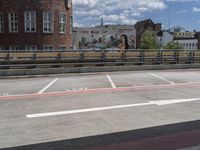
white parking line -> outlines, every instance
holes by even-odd
[[[191,99],[181,99],[167,100],[151,101],[150,101],[146,103],[131,104],[123,105],[119,105],[103,107],[90,108],[86,109],[70,110],[66,111],[52,112],[45,113],[31,114],[27,114],[26,117],[30,119],[33,118],[37,118],[53,116],[67,115],[72,114],[82,113],[91,112],[107,110],[120,109],[124,108],[137,107],[141,106],[156,105],[160,106],[174,104],[185,103],[187,102],[200,101],[200,98],[193,98]]]
[[[150,73],[149,74],[153,76],[163,80],[171,84],[175,84],[175,83],[167,79],[165,79],[165,78],[153,73],[148,72]]]
[[[200,76],[200,73],[193,72],[189,72],[192,73],[193,75],[197,75]]]
[[[42,90],[37,93],[40,94],[41,94],[45,91],[56,82],[59,78],[57,78],[55,79],[42,89]]]
[[[113,88],[117,88],[115,84],[109,75],[106,75],[106,76],[110,83],[112,87]]]

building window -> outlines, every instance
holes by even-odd
[[[59,48],[60,51],[66,51],[67,50],[67,46],[65,45],[61,45]]]
[[[44,45],[43,48],[44,51],[53,51],[54,49],[55,48],[51,45]]]
[[[3,14],[4,13],[0,12],[0,33],[2,33],[4,29]]]
[[[43,32],[46,33],[52,33],[53,31],[54,26],[53,22],[54,18],[53,16],[53,12],[43,12]]]
[[[18,32],[18,18],[17,13],[13,12],[8,14],[9,24],[9,32]]]
[[[4,46],[0,45],[0,51],[5,50]]]
[[[33,45],[26,45],[25,48],[26,51],[36,51],[37,50],[37,46]]]
[[[195,43],[192,43],[193,50],[195,47]]]
[[[72,34],[73,30],[73,16],[71,16],[70,19],[70,34]]]
[[[60,14],[59,22],[60,26],[60,33],[66,33],[66,14]]]
[[[34,11],[25,11],[24,13],[25,27],[25,32],[35,32],[36,30],[36,12]]]
[[[13,46],[9,46],[9,50],[12,51],[14,51],[19,50],[19,46],[15,45]]]

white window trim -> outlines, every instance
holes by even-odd
[[[9,28],[9,32],[12,33],[18,33],[18,30],[19,30],[18,27],[19,27],[18,20],[18,16],[17,12],[9,12],[8,14]],[[16,31],[11,31],[11,22],[10,15],[13,13],[15,13],[17,17],[17,22],[16,20],[17,24],[16,30],[17,29]]]
[[[67,49],[67,45],[59,45],[59,51],[61,51],[61,47],[66,47],[66,51]]]
[[[37,31],[36,20],[36,11],[28,11],[24,11],[24,31],[28,33],[35,33]],[[33,12],[34,14],[34,23],[35,31],[27,31],[26,28],[26,13],[29,12],[27,13]],[[29,27],[30,27],[30,26],[29,25]]]
[[[42,18],[43,24],[43,33],[54,33],[54,12],[52,11],[43,11],[43,20]],[[52,13],[52,17],[53,15],[52,20],[52,31],[44,31],[44,14],[46,13]]]
[[[62,34],[67,34],[67,14],[62,12],[59,14],[59,33]],[[60,31],[60,26],[61,22],[60,21],[61,15],[65,15],[65,31],[63,32]]]
[[[9,47],[9,51],[14,51],[14,52],[19,50],[19,45],[10,45]],[[17,49],[12,50],[11,47],[17,47]]]
[[[3,28],[2,32],[0,29],[0,33],[4,33],[4,13],[2,12],[0,12],[0,15],[2,15],[2,22],[0,22],[0,25],[2,25],[2,30]]]
[[[37,45],[25,45],[24,49],[27,51],[36,51],[37,49]],[[33,50],[28,50],[27,47],[35,47],[35,49]]]
[[[54,46],[52,45],[43,45],[43,51],[54,51],[54,50]],[[44,47],[52,47],[53,49],[51,50],[45,50]]]

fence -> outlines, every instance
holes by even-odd
[[[196,63],[200,63],[200,50],[173,50],[175,51],[169,50],[129,50],[125,51],[111,50],[94,50],[96,51],[88,50],[73,50],[69,51],[44,51],[46,52],[38,51],[27,52],[21,51],[16,52],[6,51],[0,51],[0,68],[3,68],[17,66],[30,66],[43,65],[58,66],[62,64],[67,66],[72,65],[72,66],[79,65],[92,65],[90,64],[99,65],[116,65],[121,64],[119,65],[131,64],[135,65],[164,64],[181,64]]]

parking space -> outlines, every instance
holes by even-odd
[[[52,78],[31,78],[29,79],[1,79],[0,82],[0,96],[12,95],[27,94],[37,93],[41,90],[54,79]]]
[[[47,89],[46,92],[66,91],[73,91],[86,90],[90,89],[107,88],[111,88],[111,86],[106,77],[106,75],[89,75],[85,76],[73,76],[63,77],[59,78],[55,84]]]
[[[200,82],[200,74],[197,74],[199,73],[195,71],[179,72],[164,72],[159,71],[155,72],[156,75],[161,76],[161,77],[166,79],[177,84],[180,83],[198,82]]]
[[[153,76],[147,72],[134,72],[130,73],[126,72],[128,73],[112,74],[110,76],[117,87],[131,87],[144,86],[148,86],[164,84],[168,84],[169,83],[163,80]]]

